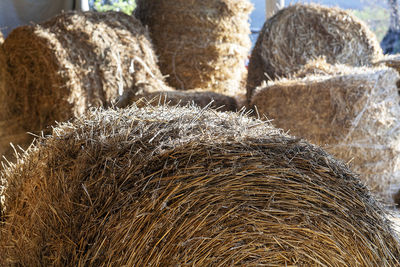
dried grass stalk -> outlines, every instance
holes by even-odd
[[[400,125],[400,115],[399,98],[396,85],[399,75],[395,70],[386,67],[378,68],[355,68],[342,66],[333,66],[329,71],[327,65],[320,65],[320,71],[325,68],[326,74],[307,76],[303,78],[283,79],[274,82],[270,82],[265,86],[257,89],[251,104],[256,106],[260,114],[265,114],[268,119],[273,119],[275,125],[286,130],[290,130],[291,134],[304,138],[318,145],[326,145],[326,149],[335,156],[349,163],[354,171],[361,174],[361,179],[376,193],[386,201],[393,202],[392,196],[400,189],[400,136],[396,133]],[[310,71],[300,71],[300,77]],[[315,61],[305,68],[310,70]],[[336,70],[341,70],[335,74]]]
[[[3,104],[5,109],[13,110],[12,113],[0,114],[0,121],[6,120],[6,123],[20,123],[24,128],[24,132],[29,131],[33,132],[40,131],[56,121],[64,121],[84,113],[90,107],[109,106],[120,97],[124,98],[126,94],[141,94],[155,90],[166,90],[161,73],[157,65],[157,59],[154,53],[146,30],[137,19],[122,13],[114,12],[101,13],[95,12],[78,13],[71,12],[61,14],[44,23],[32,26],[25,26],[14,29],[3,44],[10,73],[9,83],[15,85],[16,92],[8,92],[12,87],[4,87],[0,94],[13,94]]]
[[[163,74],[168,75],[167,82],[175,88],[185,90],[197,88],[235,96],[240,90],[244,90],[243,83],[246,78],[247,71],[245,67],[245,61],[252,45],[249,38],[250,30],[248,18],[253,6],[248,0],[205,0],[199,1],[177,0],[156,0],[152,1],[144,0],[136,0],[137,4],[135,15],[141,20],[143,24],[148,25],[155,48],[160,60],[160,68]]]
[[[232,265],[255,266],[399,266],[400,242],[393,232],[384,211],[350,170],[321,149],[304,141],[287,136],[267,123],[238,114],[196,109],[160,106],[94,112],[72,123],[63,124],[54,129],[53,135],[44,139],[22,159],[2,172],[2,178],[6,180],[4,224],[0,226],[0,265],[102,266],[106,265],[131,266],[217,266]]]
[[[296,4],[283,9],[265,23],[250,58],[247,85],[247,96],[250,101],[255,88],[259,86],[263,80],[268,80],[280,77],[287,77],[301,69],[309,61],[324,56],[329,64],[345,64],[353,66],[359,66],[370,65],[382,56],[382,50],[375,36],[364,23],[349,12],[336,8],[329,8],[313,4],[308,5]]]

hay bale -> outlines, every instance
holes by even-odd
[[[347,11],[336,8],[329,8],[313,4],[308,5],[296,4],[283,9],[265,23],[252,53],[248,67],[247,94],[249,102],[255,88],[259,86],[263,80],[271,80],[281,77],[286,77],[298,71],[310,60],[324,56],[329,64],[344,64],[355,66],[371,65],[375,61],[382,56],[382,51],[376,37],[363,22]]]
[[[127,94],[141,94],[155,90],[167,90],[157,64],[157,59],[154,53],[146,30],[139,21],[132,17],[122,13],[114,12],[101,13],[93,12],[80,13],[68,12],[59,15],[42,24],[20,27],[11,32],[3,45],[11,77],[8,82],[15,85],[16,91],[13,96],[2,104],[15,111],[11,114],[0,114],[0,121],[4,121],[8,124],[17,123],[23,125],[23,132],[31,131],[35,133],[44,129],[56,121],[64,121],[84,113],[90,107],[109,106],[119,98]],[[5,87],[6,93],[10,93],[11,87]]]
[[[2,156],[11,159],[14,155],[14,149],[10,145],[10,143],[19,144],[26,148],[31,142],[33,137],[27,133],[23,126],[23,121],[18,120],[17,116],[19,111],[11,101],[16,98],[16,94],[15,87],[8,81],[13,81],[9,74],[6,67],[6,58],[2,46],[0,46],[0,119],[0,161]]]
[[[250,50],[251,44],[249,36],[250,30],[248,19],[252,6],[249,0],[213,0],[193,1],[181,0],[159,1],[136,0],[137,4],[135,16],[141,20],[143,24],[148,25],[160,63],[160,68],[163,74],[168,75],[167,81],[174,88],[185,90],[198,88],[234,96],[240,90],[244,91],[243,84],[246,78],[247,71],[245,67],[245,61]]]
[[[206,110],[160,106],[95,112],[72,123],[62,124],[54,130],[53,136],[41,140],[24,158],[2,173],[7,185],[5,192],[5,223],[1,226],[0,245],[0,264],[35,266],[46,265],[68,266],[103,265],[134,266],[205,266],[214,265],[341,266],[395,266],[400,264],[400,242],[393,233],[382,208],[349,169],[319,148],[284,134],[267,123],[238,114]]]
[[[259,114],[265,114],[268,119],[273,119],[273,124],[278,127],[289,130],[291,134],[304,138],[318,145],[326,145],[326,149],[332,154],[350,164],[353,170],[361,174],[362,180],[376,193],[386,201],[393,202],[392,196],[400,189],[400,140],[399,135],[395,134],[400,124],[400,108],[398,104],[400,100],[397,91],[396,83],[399,78],[398,72],[386,67],[378,68],[354,68],[341,65],[332,68],[328,73],[335,73],[335,70],[340,69],[341,73],[333,74],[308,76],[304,78],[284,79],[269,83],[264,87],[258,88],[250,104],[257,107]]]

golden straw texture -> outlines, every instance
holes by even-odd
[[[254,89],[263,81],[283,77],[287,77],[301,69],[308,61],[324,56],[329,64],[344,64],[355,66],[371,65],[375,61],[382,56],[382,50],[375,36],[364,23],[349,12],[336,8],[330,8],[312,4],[308,5],[296,4],[283,9],[265,23],[250,58],[247,85],[247,96],[250,102]]]
[[[36,133],[55,123],[55,121],[64,121],[84,113],[89,107],[110,106],[120,98],[126,102],[126,95],[142,94],[154,90],[160,91],[171,90],[164,85],[162,76],[146,30],[137,19],[122,13],[114,12],[99,13],[95,12],[78,13],[71,12],[61,14],[41,24],[20,27],[11,32],[3,45],[10,74],[8,81],[11,86],[3,87],[0,93],[11,96],[2,104],[5,110],[14,110],[0,115],[2,123],[9,124],[18,124],[14,128],[23,128],[23,133],[28,131]]]
[[[245,67],[245,61],[252,45],[249,38],[250,28],[248,20],[253,5],[247,0],[204,0],[200,1],[194,0],[155,0],[151,1],[145,0],[137,0],[137,7],[134,14],[148,27],[158,56],[160,60],[160,68],[163,74],[168,75],[167,82],[175,88],[185,90],[198,88],[234,96],[240,91],[244,91],[243,84],[246,78],[247,71]]]
[[[235,113],[220,113],[213,110],[192,108],[146,107],[140,109],[133,107],[121,110],[96,111],[71,123],[62,124],[55,128],[52,136],[43,139],[15,164],[1,172],[5,187],[4,223],[0,225],[0,265],[45,266],[223,266],[398,266],[400,257],[399,240],[392,230],[383,209],[349,169],[319,148],[299,139],[289,137],[267,123]]]
[[[311,70],[313,65],[318,67],[320,74],[303,78],[283,79],[274,82],[270,82],[265,86],[257,89],[251,104],[256,106],[260,114],[265,114],[268,119],[272,119],[275,126],[288,130],[292,134],[306,139],[316,144],[325,146],[327,150],[337,157],[349,163],[354,171],[361,174],[361,179],[376,193],[386,201],[393,202],[393,196],[400,188],[400,136],[396,134],[400,125],[400,115],[399,98],[396,85],[400,75],[394,70],[386,67],[378,68],[334,66],[329,70],[329,65],[313,62],[300,72],[300,77]]]

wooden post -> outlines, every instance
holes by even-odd
[[[274,15],[278,10],[284,7],[284,0],[266,0],[266,19],[268,19]]]

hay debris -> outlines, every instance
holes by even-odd
[[[143,24],[148,25],[154,45],[160,61],[160,68],[163,74],[168,76],[167,81],[174,88],[185,90],[198,88],[234,96],[240,91],[245,91],[243,86],[247,73],[245,66],[245,61],[250,50],[251,44],[249,36],[250,30],[248,18],[253,6],[248,0],[209,0],[195,1],[179,0],[159,1],[136,0],[137,4],[135,15],[141,20]]]
[[[10,74],[9,83],[15,87],[3,87],[0,94],[11,94],[11,88],[16,88],[14,94],[3,103],[5,109],[13,110],[12,113],[0,114],[0,120],[6,124],[18,123],[23,126],[23,133],[28,131],[36,133],[51,125],[56,121],[64,121],[84,113],[91,107],[106,107],[111,105],[126,94],[141,94],[155,90],[166,90],[161,73],[157,65],[157,59],[154,53],[146,30],[137,19],[125,14],[116,12],[108,12],[104,13],[92,12],[81,13],[70,12],[59,15],[42,24],[20,27],[11,32],[3,45]]]
[[[353,66],[359,66],[370,65],[382,56],[382,50],[375,36],[364,23],[349,12],[336,8],[329,8],[314,4],[296,4],[281,10],[265,23],[252,53],[248,68],[247,91],[247,96],[250,102],[255,87],[259,87],[263,80],[271,80],[281,77],[287,77],[298,71],[310,60],[323,56],[331,64],[345,64]]]
[[[284,134],[267,123],[238,114],[216,112],[212,110],[162,106],[93,112],[73,122],[59,125],[50,137],[43,139],[22,159],[2,172],[2,178],[6,180],[4,224],[0,228],[0,265],[22,265],[31,266],[50,265],[63,266],[108,265],[131,266],[207,266],[211,265],[280,266],[396,266],[400,264],[400,247],[382,208],[349,169],[319,148]]]
[[[251,104],[256,106],[260,114],[265,114],[268,119],[272,119],[275,126],[288,130],[293,135],[304,138],[318,145],[323,145],[332,154],[350,164],[353,170],[361,174],[361,178],[371,189],[387,202],[393,203],[393,197],[400,187],[400,136],[396,134],[400,125],[400,101],[397,91],[396,83],[399,78],[398,72],[386,67],[378,68],[352,68],[341,65],[333,67],[326,73],[334,73],[338,68],[342,73],[308,76],[304,78],[284,79],[269,83],[265,86],[257,89]],[[309,72],[304,70],[303,74]]]

